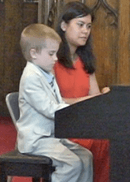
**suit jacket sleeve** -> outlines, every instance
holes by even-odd
[[[35,74],[29,74],[29,75],[25,77],[27,78],[22,80],[23,98],[20,99],[20,104],[24,104],[24,102],[26,102],[35,110],[40,114],[41,114],[47,117],[48,118],[54,119],[54,117],[55,111],[56,111],[67,106],[69,106],[68,105],[64,103],[62,99],[60,99],[60,100],[59,104],[56,99],[56,98],[52,92],[50,85],[46,81],[44,77],[41,77],[41,75]],[[62,97],[59,95],[60,98]]]

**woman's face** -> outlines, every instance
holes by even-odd
[[[75,49],[76,51],[77,47],[85,45],[87,40],[89,36],[91,31],[91,27],[92,21],[91,15],[88,15],[86,16],[78,18],[71,19],[69,23],[62,22],[61,27],[64,32],[65,32],[65,36],[68,43],[70,47],[70,51],[72,49],[74,50]]]

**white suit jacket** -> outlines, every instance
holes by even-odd
[[[31,62],[27,62],[26,68],[25,66],[20,82],[19,93],[19,99],[20,117],[16,124],[17,124],[18,130],[18,138],[17,136],[18,144],[18,148],[20,152],[25,153],[32,152],[33,150],[37,145],[38,139],[46,137],[50,137],[50,139],[54,137],[54,119],[55,111],[67,106],[68,106],[62,99],[56,81],[54,81],[54,85],[57,97],[55,95],[50,85],[47,81],[42,72],[41,69],[32,63]]]

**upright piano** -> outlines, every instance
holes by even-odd
[[[111,91],[105,94],[98,96],[92,98],[72,105],[60,110],[55,113],[55,136],[59,138],[70,138],[103,139],[110,139],[110,182],[130,182],[130,86],[118,85],[120,86],[112,86],[110,89]]]

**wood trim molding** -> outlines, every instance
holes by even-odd
[[[99,8],[101,6],[104,8],[107,14],[106,17],[110,16],[114,17],[114,19],[110,24],[110,25],[114,25],[117,26],[118,24],[118,14],[116,10],[112,7],[110,5],[107,1],[108,0],[97,0],[97,1],[93,7],[92,8],[92,9],[95,13]]]
[[[44,23],[50,25],[48,26],[53,26],[55,22],[55,18],[58,17],[65,2],[64,0],[39,0],[38,5],[38,22],[40,23]],[[93,6],[92,9],[95,13],[99,8],[101,6],[102,6],[106,12],[107,13],[106,18],[109,16],[111,16],[113,17],[113,21],[109,24],[112,25],[117,26],[118,24],[118,15],[117,10],[116,10],[112,7],[110,5],[107,1],[108,0],[97,0]],[[85,0],[79,0],[83,3],[85,3]]]
[[[58,16],[59,16],[60,11],[64,4],[64,0],[39,0],[38,5],[38,23],[43,23],[49,25],[49,26],[53,26],[55,22],[55,18]]]
[[[40,1],[38,0],[24,0],[24,3],[38,3]]]
[[[129,0],[120,0],[119,9],[119,23],[118,28],[119,32],[118,41],[118,60],[117,77],[118,83],[123,84],[129,84],[130,82],[130,57],[129,59],[130,51],[130,46],[129,48],[130,41],[129,34],[130,28],[129,23],[130,25],[130,17],[128,12],[130,12]],[[125,13],[126,12],[128,13]]]

